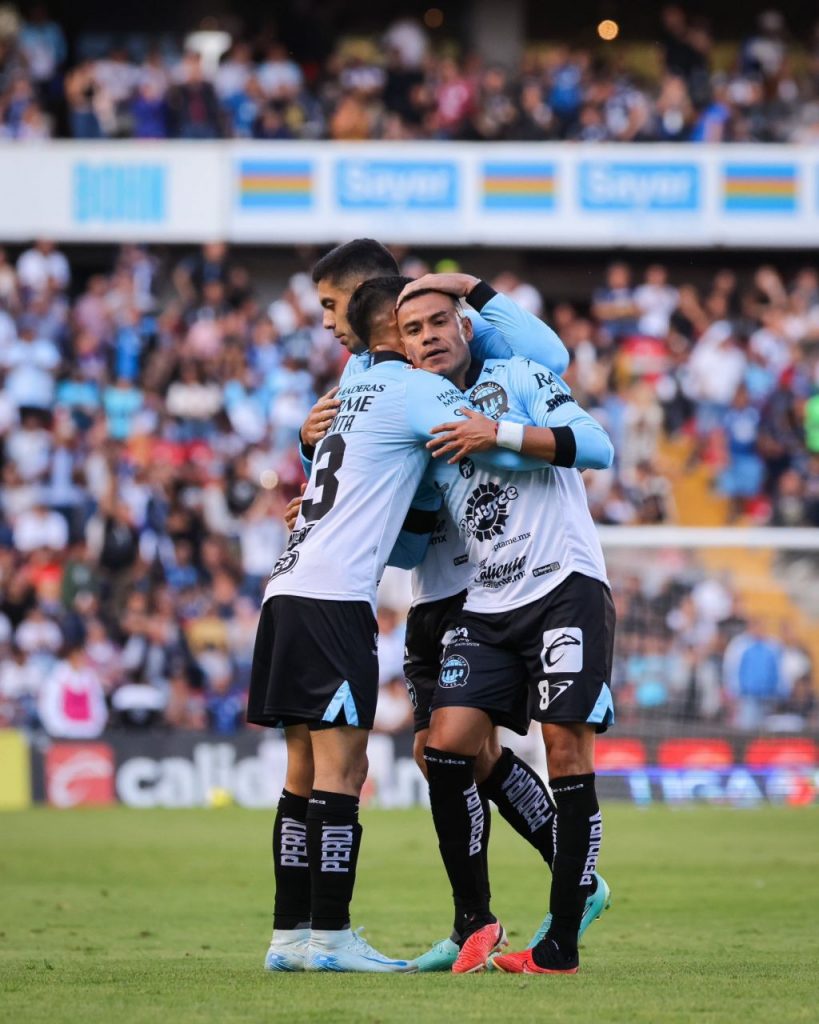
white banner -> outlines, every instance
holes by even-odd
[[[815,247],[819,231],[819,149],[771,145],[742,146],[573,144],[206,142],[57,142],[0,145],[0,240],[25,241],[42,234],[63,241],[200,241],[216,238],[273,245],[310,242],[329,243],[365,234],[397,243],[547,247],[682,246]]]

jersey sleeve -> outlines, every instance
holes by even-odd
[[[312,459],[315,452],[314,448],[308,449],[299,438],[298,448],[298,452],[303,471],[306,479],[309,480],[312,467]]]
[[[457,410],[468,405],[467,399],[453,384],[444,378],[430,373],[424,370],[408,370],[405,400],[407,421],[412,434],[420,440],[428,440],[433,437],[432,428],[454,419]]]
[[[578,405],[566,383],[546,367],[526,359],[517,359],[510,362],[510,385],[525,408],[533,424],[554,430],[561,427],[569,428],[573,436],[576,452],[572,468],[583,469],[601,469],[610,467],[614,458],[614,449],[608,434],[595,419]]]
[[[481,305],[479,311],[473,307],[466,311],[472,322],[474,335],[471,347],[475,357],[484,360],[491,358],[508,358],[514,354],[535,360],[559,374],[564,373],[569,363],[569,353],[558,335],[544,322],[525,310],[507,296],[500,293],[494,293]],[[493,291],[486,285],[487,293]]]
[[[447,422],[452,422],[460,408],[468,405],[465,396],[446,379],[421,370],[410,371],[410,379],[406,393],[407,413],[411,429],[418,439],[427,440],[433,438],[432,428]],[[525,471],[535,471],[551,465],[546,461],[519,454],[507,449],[496,449],[472,455],[475,462],[490,470]]]
[[[406,516],[397,540],[387,561],[388,565],[406,569],[413,569],[423,561],[442,505],[442,497],[440,492],[435,486],[428,466],[427,472],[419,485]]]

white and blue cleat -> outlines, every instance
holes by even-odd
[[[346,929],[341,931],[313,931],[310,935],[310,940],[307,950],[304,969],[308,971],[331,972],[402,973],[415,973],[418,969],[414,961],[391,959],[378,952],[363,939],[359,930]]]
[[[310,935],[310,929],[301,929],[283,930],[274,930],[272,939],[264,961],[264,970],[272,972],[297,972],[304,971]]]

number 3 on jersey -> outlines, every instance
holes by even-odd
[[[322,441],[316,456],[316,467],[310,496],[304,499],[301,506],[301,512],[306,523],[317,522],[333,507],[337,495],[339,483],[337,475],[343,461],[346,443],[342,434],[330,434]]]

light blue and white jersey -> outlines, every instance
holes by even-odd
[[[451,418],[454,410],[463,404],[463,394],[442,377],[413,368],[395,353],[381,353],[369,370],[351,377],[337,393],[341,405],[329,431],[317,447],[300,511],[284,553],[277,561],[265,591],[264,601],[280,593],[337,601],[368,601],[375,610],[376,587],[405,519],[411,501],[431,458],[424,444],[432,438],[431,428]],[[509,453],[492,453],[499,466]]]
[[[516,355],[533,359],[562,375],[569,363],[569,354],[559,337],[548,325],[523,309],[505,295],[497,293],[483,305],[480,312],[470,309],[465,310],[473,325],[473,339],[470,346],[474,361],[509,358]],[[424,561],[412,571],[412,605],[435,601],[454,595],[467,588],[474,574],[469,562],[464,544],[445,506],[439,514]]]
[[[585,488],[579,468],[609,465],[614,453],[604,429],[576,403],[564,381],[542,365],[518,357],[502,360],[487,360],[464,394],[469,405],[489,416],[523,424],[548,427],[571,426],[577,442],[576,468],[548,467],[529,472],[499,471],[487,466],[482,455],[464,459],[457,465],[448,465],[443,457],[432,462],[427,476],[441,492],[452,520],[456,523],[468,557],[470,577],[465,608],[490,614],[526,605],[550,592],[575,571],[607,583],[603,552],[588,507]]]
[[[473,359],[479,361],[508,358],[515,354],[533,359],[561,375],[569,364],[569,354],[558,335],[543,321],[524,310],[504,294],[496,293],[481,308],[480,312],[470,308],[465,310],[473,325],[473,339],[470,346]],[[425,558],[411,573],[412,604],[426,603],[449,597],[466,589],[473,575],[463,542],[444,505],[440,510]],[[371,368],[373,357],[368,351],[350,357],[343,370],[339,384],[341,388]],[[414,507],[435,508],[440,499],[429,486],[413,500]],[[300,445],[300,453],[306,477],[310,475],[311,464]]]

